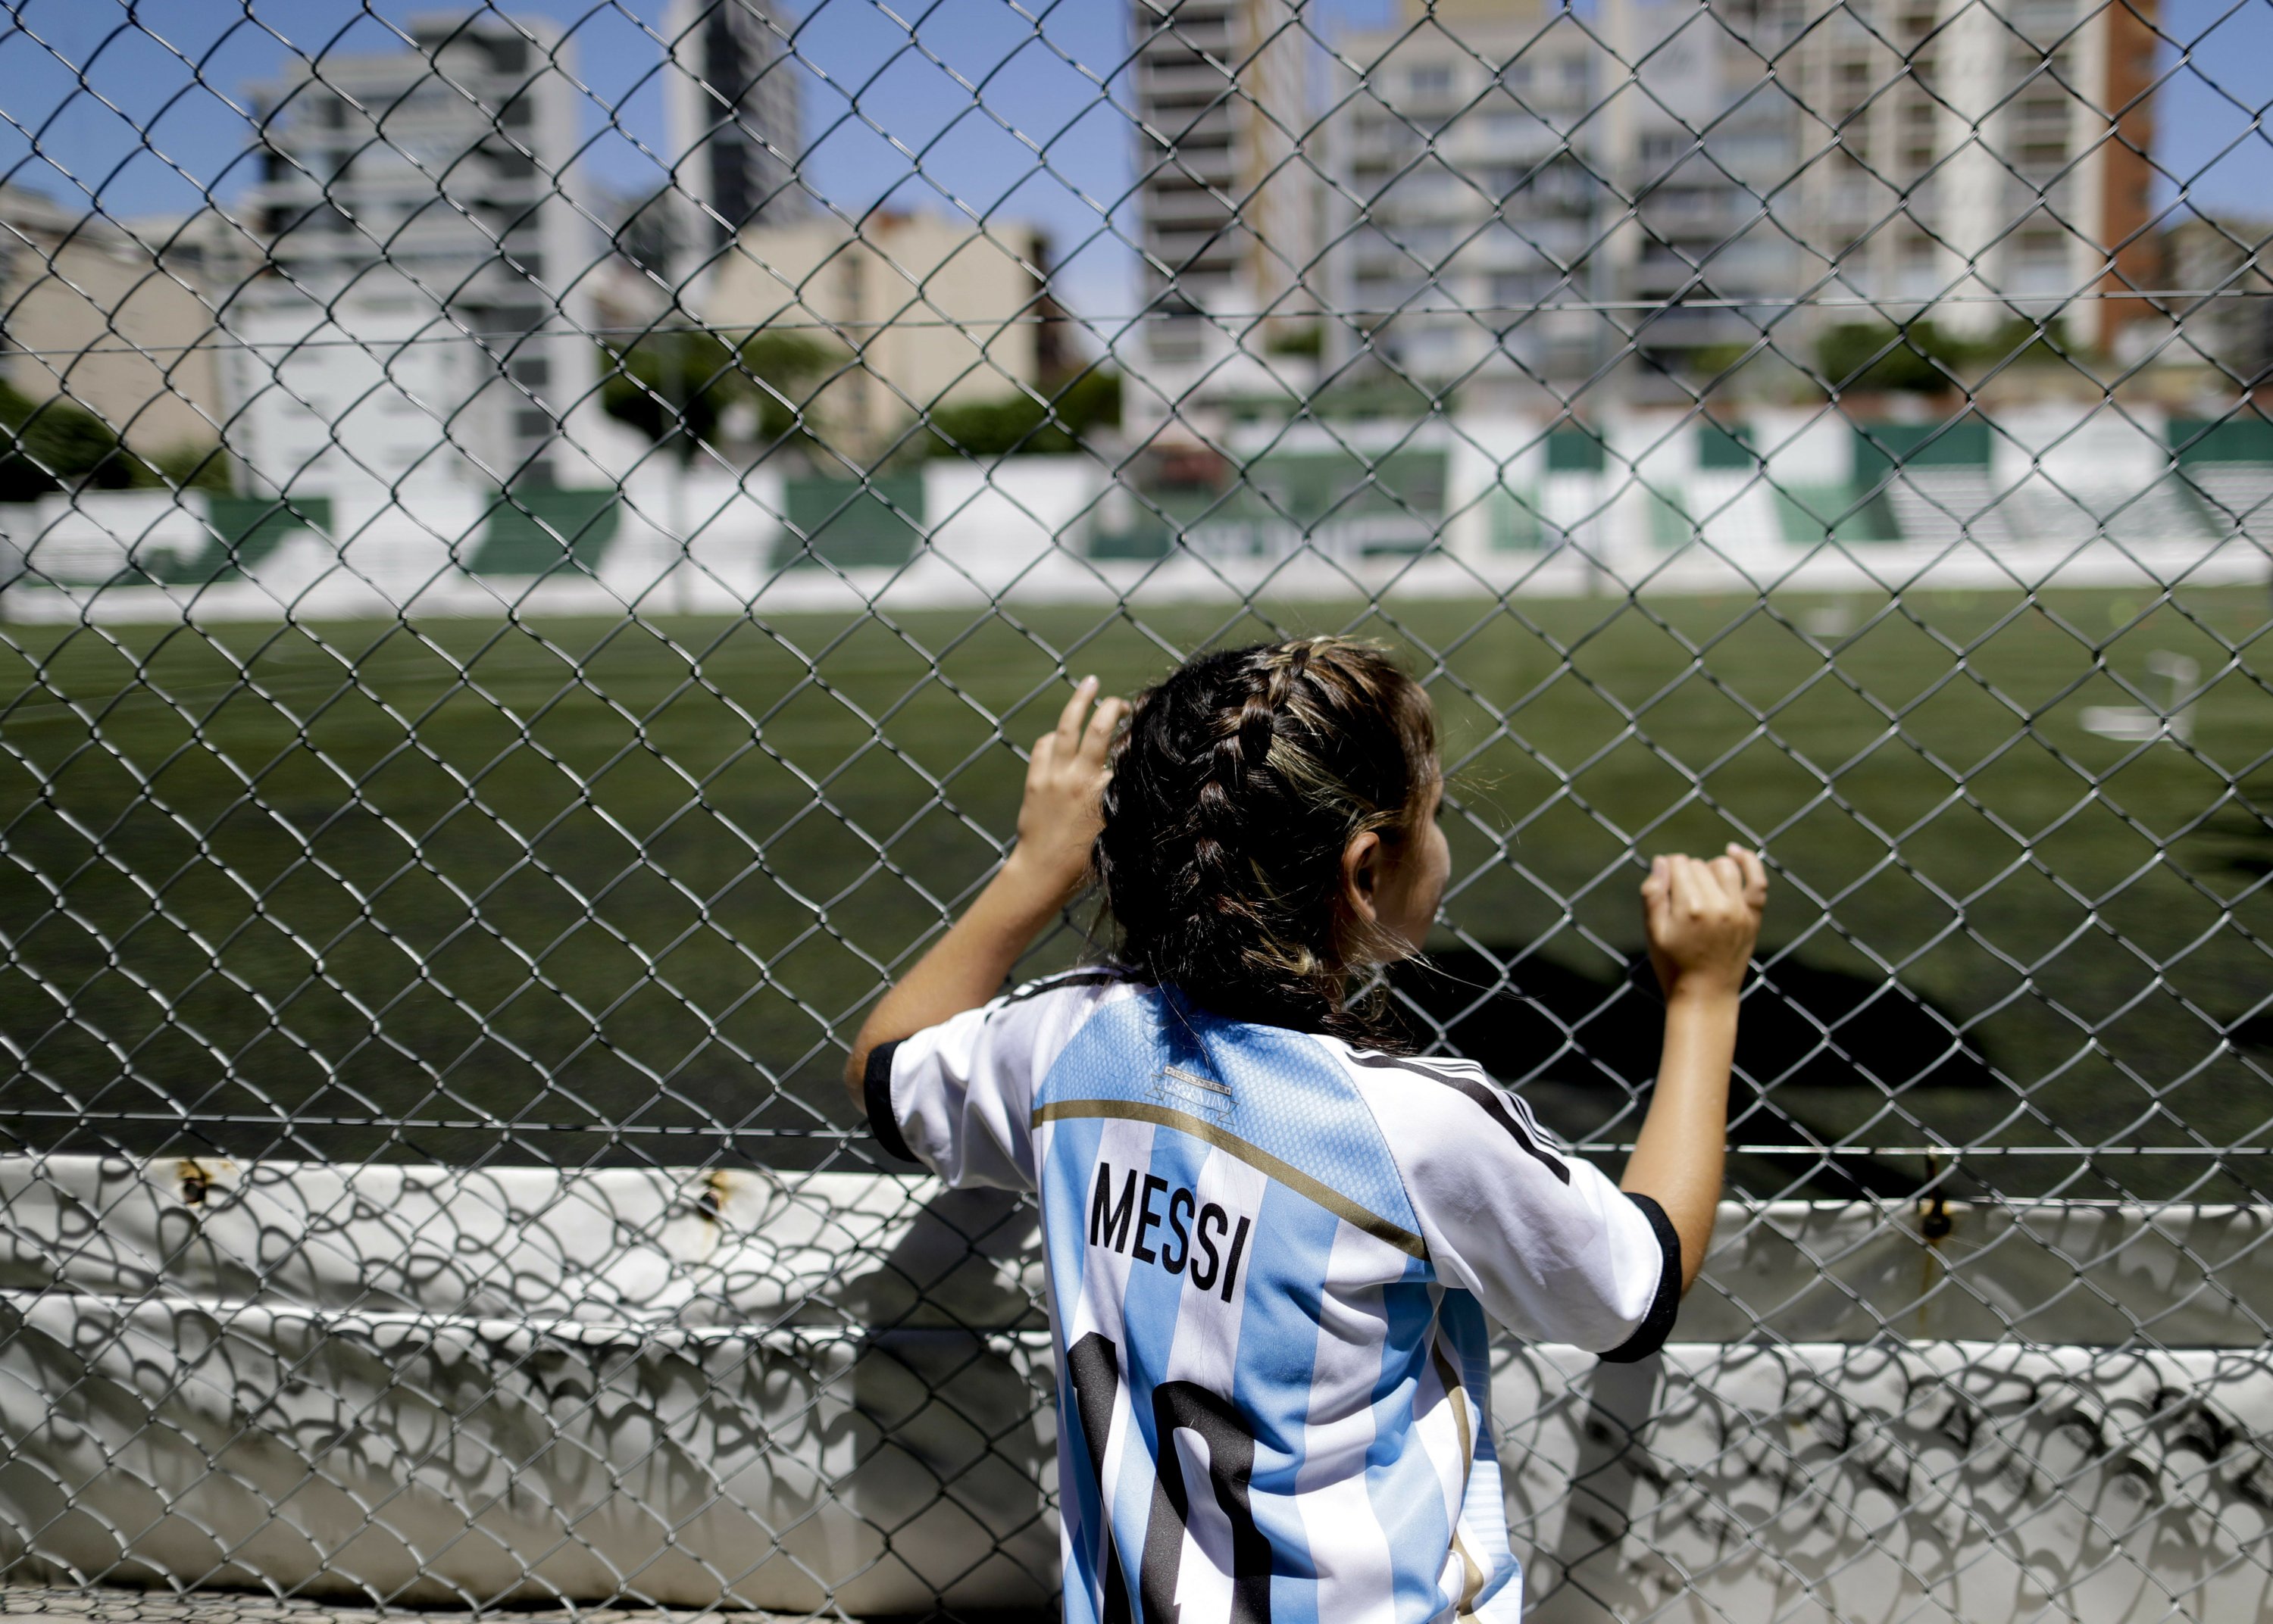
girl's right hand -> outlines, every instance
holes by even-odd
[[[1070,899],[1089,875],[1091,845],[1103,823],[1099,802],[1109,773],[1107,760],[1113,737],[1130,708],[1121,698],[1097,699],[1099,682],[1094,676],[1083,678],[1064,707],[1056,728],[1037,740],[1031,752],[1017,825],[1017,840],[1006,869],[1006,876],[1054,899],[1053,906]]]
[[[1708,861],[1677,854],[1657,856],[1641,888],[1652,963],[1665,997],[1736,994],[1740,989],[1758,937],[1769,883],[1760,855],[1730,843],[1722,855]]]

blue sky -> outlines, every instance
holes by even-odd
[[[1108,213],[1130,229],[1124,198],[1135,159],[1129,120],[1106,99],[1129,47],[1127,0],[820,0],[800,21],[808,183],[836,206],[854,213],[878,202],[1031,221],[1050,229],[1061,266],[1061,295],[1076,311],[1102,320],[1131,307],[1130,251],[1104,230]],[[230,102],[296,53],[387,49],[394,43],[380,18],[403,19],[432,4],[337,0],[140,0],[131,7],[118,0],[17,0],[0,42],[0,174],[82,204],[91,195],[119,216],[189,209],[206,189],[230,198],[252,179],[244,120]],[[2273,144],[2260,123],[2273,92],[2273,0],[2171,0],[2162,13],[2172,79],[2159,97],[2157,158],[2174,176],[2160,188],[2166,203],[2185,188],[2199,207],[2273,214]],[[528,0],[506,9],[549,16],[573,32],[574,68],[589,86],[589,176],[613,191],[637,195],[659,184],[663,118],[656,70],[663,0]],[[1312,4],[1323,32],[1380,21],[1390,0],[1335,0],[1330,11]]]

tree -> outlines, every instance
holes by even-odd
[[[1917,320],[1899,328],[1885,323],[1843,324],[1825,333],[1817,344],[1817,359],[1820,381],[1834,391],[1879,390],[1932,393],[1956,386],[1955,369],[1967,355],[1964,344],[1940,333],[1930,320]]]
[[[158,453],[146,463],[138,461],[136,484],[202,490],[227,496],[235,490],[233,460],[229,454],[216,445],[186,442]]]
[[[1936,393],[1964,385],[1961,371],[1977,377],[1992,369],[2015,364],[2074,364],[2087,354],[2065,343],[2055,327],[2045,327],[2026,318],[2008,318],[1981,337],[1969,339],[1940,330],[1930,320],[1914,320],[1899,328],[1885,323],[1847,324],[1830,329],[1818,342],[1817,355],[1821,382],[1837,391],[1872,389]]]
[[[143,465],[123,448],[117,434],[94,414],[59,396],[37,402],[0,380],[0,501],[25,502],[63,488],[125,489],[135,483]]]
[[[794,431],[812,386],[839,356],[830,346],[804,334],[761,332],[735,345],[706,328],[672,328],[651,331],[619,348],[604,348],[603,409],[690,463],[701,447],[716,444],[729,413],[745,402],[754,407],[760,439],[771,445]]]
[[[1063,454],[1074,452],[1092,430],[1121,422],[1121,378],[1115,371],[1096,366],[1073,378],[1046,400],[1022,393],[989,400],[942,403],[928,412],[925,454],[934,456],[965,454],[976,457],[998,457],[1009,454]]]
[[[761,331],[744,341],[739,348],[742,367],[754,382],[759,417],[759,441],[770,447],[797,432],[820,387],[850,362],[851,357],[836,345],[806,334]]]

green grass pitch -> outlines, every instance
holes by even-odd
[[[1649,1001],[1620,979],[1638,947],[1636,852],[1760,839],[1778,871],[1766,954],[1801,994],[1740,1104],[1739,1143],[1827,1145],[1915,1173],[1937,1141],[1966,1146],[1965,1177],[2007,1193],[2229,1196],[2264,1187],[2273,975],[2273,700],[2262,672],[2263,591],[2219,587],[2153,601],[2142,592],[1776,598],[1047,608],[844,618],[11,629],[0,670],[0,906],[10,955],[0,973],[0,1119],[14,1145],[173,1153],[821,1164],[849,1156],[835,1077],[864,1003],[986,874],[1013,823],[1023,745],[1054,715],[1068,670],[1127,692],[1194,646],[1294,631],[1355,630],[1398,643],[1436,693],[1456,775],[1455,878],[1433,971],[1399,978],[1422,1041],[1428,1014],[1540,1097],[1582,1141],[1616,1143],[1647,1074]],[[2083,707],[2164,696],[2146,660],[2158,648],[2193,656],[2209,685],[2192,711],[2192,745],[2124,745],[2085,730]],[[1824,1193],[1822,1156],[1742,1159],[1744,1188]],[[1037,950],[1038,969],[1085,951],[1071,927]]]

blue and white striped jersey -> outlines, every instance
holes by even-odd
[[[1679,1247],[1664,1214],[1554,1146],[1521,1103],[1465,1062],[1390,1058],[1330,1038],[1214,1017],[1177,993],[1100,972],[1079,972],[1033,985],[873,1054],[867,1072],[867,1110],[883,1148],[929,1165],[948,1183],[1038,1190],[1058,1363],[1065,1618],[1072,1624],[1417,1624],[1441,1619],[1517,1620],[1521,1600],[1488,1417],[1487,1313],[1523,1335],[1636,1359],[1663,1343],[1678,1301]]]

